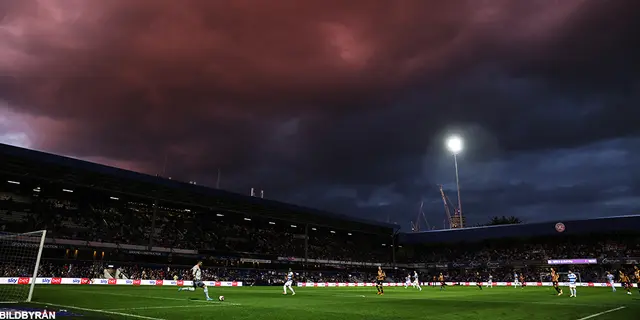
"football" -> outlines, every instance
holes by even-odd
[[[224,296],[219,296],[219,301],[224,301],[225,297],[224,299]]]

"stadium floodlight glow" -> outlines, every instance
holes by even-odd
[[[62,189],[62,191],[70,193],[73,193],[75,191],[68,189]]]
[[[455,135],[448,138],[446,143],[448,150],[454,154],[457,154],[461,152],[463,148],[463,143],[462,139],[458,136]]]
[[[110,199],[113,200],[119,200],[119,198],[111,196]]]
[[[383,243],[382,246],[386,246],[387,245]]]
[[[292,228],[296,228],[297,226],[292,224],[291,226]]]
[[[275,225],[275,222],[269,222],[270,225]]]
[[[11,184],[15,184],[19,185],[21,183],[17,181],[8,180],[7,182]]]
[[[224,215],[219,213],[215,215],[218,217],[224,217]]]
[[[347,233],[348,236],[351,236],[353,234],[351,233]]]
[[[330,233],[335,234],[335,231],[331,230]]]
[[[318,230],[314,227],[310,228],[314,231]]]
[[[249,218],[244,218],[245,221],[251,221],[251,219]]]
[[[34,188],[33,191],[35,192],[39,192],[42,191],[38,188]]]
[[[458,168],[457,155],[462,151],[463,147],[463,143],[462,138],[456,135],[452,135],[447,140],[447,147],[454,157],[455,173],[457,191],[458,201],[458,208],[457,208],[459,220],[459,226],[460,228],[464,227],[464,221],[462,217],[462,213],[460,192],[459,175]]]

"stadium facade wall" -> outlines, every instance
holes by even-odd
[[[414,233],[403,233],[399,235],[399,244],[447,243],[464,242],[474,242],[493,239],[510,238],[537,237],[544,237],[564,235],[577,235],[630,232],[637,232],[640,228],[640,215],[633,215],[629,216],[622,216],[585,220],[563,221],[525,224],[477,227],[460,229],[442,230],[436,230]],[[563,228],[558,228],[560,223]]]
[[[100,279],[80,278],[38,277],[36,280],[36,284],[48,285],[119,285],[142,286],[192,286],[194,282],[185,280],[143,280],[121,279]],[[32,278],[28,277],[0,277],[0,285],[27,285],[31,283]],[[243,286],[243,282],[235,281],[203,281],[207,286],[220,287],[236,287]]]

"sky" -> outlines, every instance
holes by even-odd
[[[265,197],[364,218],[398,223],[406,229],[418,216],[421,201],[429,227],[442,227],[445,215],[438,185],[456,202],[454,161],[443,142],[448,135],[457,134],[464,138],[464,149],[458,156],[463,213],[469,226],[486,222],[493,216],[516,216],[526,222],[554,221],[640,213],[640,40],[632,30],[640,30],[640,4],[633,0],[446,0],[343,0],[236,0],[232,1],[176,0],[4,0],[0,2],[0,142],[35,149],[215,187],[219,170],[221,188],[248,194],[251,187],[264,190]]]

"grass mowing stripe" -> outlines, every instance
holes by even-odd
[[[185,298],[174,298],[154,296],[146,296],[130,294],[119,293],[105,292],[100,292],[92,291],[91,294],[110,295],[115,296],[132,297],[142,299],[155,299],[159,300],[180,301],[189,301],[197,303],[206,303],[210,305],[221,304],[232,306],[238,306],[242,304],[237,303],[219,302],[215,301],[193,300]],[[80,290],[74,290],[77,291],[82,291]]]
[[[67,309],[84,311],[98,313],[114,315],[141,319],[154,320],[166,320],[166,319],[151,317],[144,316],[133,314],[113,311],[98,309],[85,308],[81,307],[66,305],[56,304],[52,303],[38,302],[38,304],[49,306],[53,306],[61,308],[65,308]]]
[[[576,303],[548,302],[544,301],[533,301],[515,300],[511,301],[507,300],[486,300],[482,303],[492,304],[490,303],[511,304],[522,304],[545,305],[570,306],[596,307],[600,307],[604,304],[596,305],[592,304]],[[431,300],[438,301],[444,301],[467,302],[477,302],[477,300],[466,300],[451,298],[446,298],[436,297]],[[609,306],[613,306],[611,303]]]
[[[162,309],[187,308],[209,307],[223,307],[228,305],[222,304],[201,304],[199,305],[185,305],[163,306],[159,306],[139,307],[123,308],[111,309],[107,309],[104,311],[118,311],[137,310],[141,310]]]
[[[593,314],[579,319],[577,320],[584,320],[593,318],[609,313],[621,310],[626,308],[627,307],[623,306],[621,307],[620,307],[608,310],[598,313]]]

